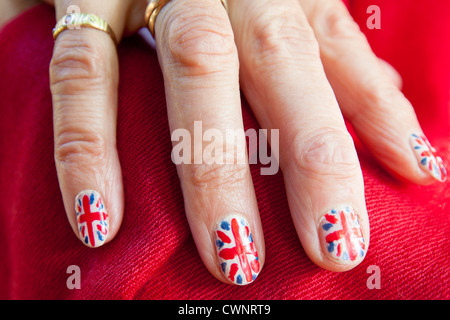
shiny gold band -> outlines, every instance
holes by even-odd
[[[55,41],[60,33],[68,29],[78,29],[84,27],[92,28],[103,31],[109,34],[109,35],[116,44],[117,41],[114,33],[110,26],[104,20],[93,14],[77,13],[70,13],[72,14],[67,14],[60,19],[53,30],[53,37]]]
[[[161,10],[167,3],[171,1],[172,0],[151,0],[147,8],[145,13],[145,17],[148,28],[155,39],[155,27],[156,19],[158,15]],[[228,11],[228,7],[227,0],[221,0],[222,4],[227,11]]]

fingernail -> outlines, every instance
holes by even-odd
[[[86,190],[79,193],[75,199],[75,209],[77,217],[78,230],[80,237],[85,245],[89,247],[95,248],[103,245],[106,239],[109,225],[108,216],[104,206],[103,201],[99,193],[93,190]]]
[[[364,239],[357,215],[351,206],[341,206],[330,210],[322,217],[319,228],[319,234],[321,241],[323,252],[330,257],[340,262],[347,263],[353,263],[362,259],[365,255],[365,244]]]
[[[242,215],[229,215],[218,223],[215,231],[218,260],[222,271],[226,278],[238,285],[246,285],[254,281],[259,274],[260,268],[257,250],[255,246],[248,221]]]
[[[438,156],[434,147],[432,147],[428,140],[424,135],[416,134],[412,134],[410,138],[410,143],[413,150],[421,168],[428,173],[437,180],[443,182],[447,179],[447,172],[444,166],[442,158]]]

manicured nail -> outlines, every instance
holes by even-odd
[[[322,218],[320,223],[319,232],[323,249],[323,252],[329,256],[339,261],[339,262],[350,263],[361,260],[365,255],[365,244],[364,239],[357,215],[351,206],[340,206],[327,212]]]
[[[434,147],[432,147],[428,140],[424,135],[416,134],[412,134],[410,138],[410,142],[419,164],[423,170],[427,172],[437,180],[443,182],[447,179],[447,173],[443,163],[443,160],[438,156]]]
[[[93,190],[85,190],[78,194],[75,200],[75,208],[77,216],[78,231],[81,239],[86,246],[94,248],[101,246],[105,242],[108,232],[109,223],[107,214],[101,197],[99,193]]]
[[[216,242],[216,246],[219,263],[222,271],[229,280],[238,285],[245,285],[254,281],[259,274],[260,268],[257,250],[253,241],[252,235],[249,224],[243,216],[237,215],[229,215],[218,223],[215,230]]]

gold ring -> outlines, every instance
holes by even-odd
[[[97,16],[93,14],[79,13],[71,13],[63,16],[57,23],[53,31],[53,37],[55,41],[60,33],[68,29],[79,29],[83,27],[93,28],[99,30],[103,31],[109,34],[109,35],[115,43],[117,43],[115,35],[113,31],[106,21]]]
[[[158,15],[161,10],[167,3],[171,1],[172,0],[151,0],[148,6],[147,7],[145,14],[146,23],[153,37],[155,38],[155,27],[156,19]],[[228,11],[228,7],[227,0],[221,0],[221,2],[225,9]]]

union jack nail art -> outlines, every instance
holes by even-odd
[[[416,134],[412,134],[410,138],[410,142],[417,159],[421,167],[437,180],[443,182],[447,179],[447,173],[443,163],[443,160],[438,156],[434,147],[432,147],[427,138],[423,135]]]
[[[324,251],[332,257],[342,262],[351,263],[358,260],[361,260],[365,255],[366,246],[357,215],[351,207],[347,206],[342,206],[336,209],[332,209],[325,214],[320,222],[319,233]]]
[[[246,219],[239,215],[230,215],[218,223],[215,233],[216,239],[216,246],[219,263],[222,271],[229,280],[238,285],[246,285],[254,281],[258,275],[260,270],[260,266],[257,252],[249,225]]]
[[[108,222],[108,214],[107,214],[101,197],[99,193],[93,190],[87,190],[79,193],[75,200],[75,209],[77,217],[78,230],[80,237],[85,245],[93,248],[101,246],[105,242],[108,232],[109,223]]]

